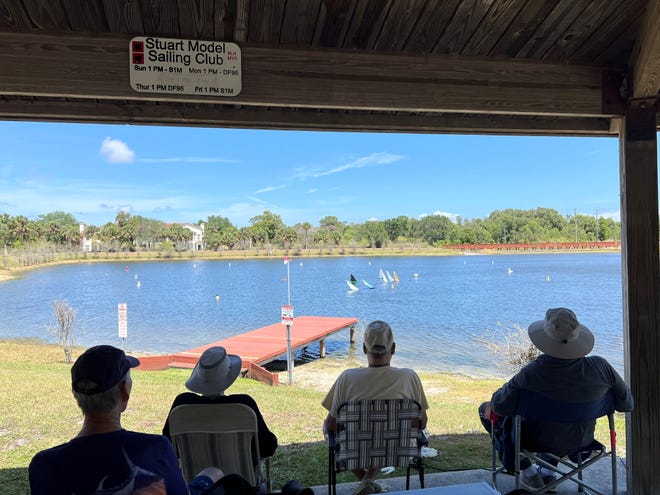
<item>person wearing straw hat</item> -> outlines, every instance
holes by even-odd
[[[120,349],[107,345],[100,345],[88,349],[79,357],[71,368],[72,392],[83,414],[82,428],[76,437],[66,443],[37,453],[31,461],[28,469],[31,494],[36,495],[61,495],[99,493],[115,494],[124,493],[141,493],[179,495],[198,494],[221,478],[223,473],[218,468],[208,467],[186,485],[172,445],[163,436],[124,430],[121,425],[121,415],[126,410],[132,388],[130,369],[139,366],[139,360],[126,354]]]
[[[588,356],[594,346],[594,335],[587,327],[580,323],[572,310],[565,308],[547,309],[545,319],[532,322],[527,329],[531,342],[543,353],[528,364],[492,395],[490,402],[483,403],[479,408],[480,418],[485,428],[490,432],[490,410],[502,418],[515,414],[520,390],[531,390],[553,399],[568,402],[588,402],[598,400],[611,390],[614,392],[614,404],[616,411],[632,411],[634,403],[631,391],[622,378],[606,360],[599,356]],[[575,451],[591,442],[594,436],[595,421],[555,430],[546,423],[526,423],[525,434],[527,438],[534,439],[541,444],[562,450],[571,449]],[[530,488],[538,489],[554,480],[553,472],[540,469],[525,459],[520,461],[523,469],[522,481]]]
[[[254,411],[257,418],[259,453],[262,458],[271,457],[277,448],[278,444],[276,436],[269,430],[255,401],[252,397],[246,394],[237,394],[225,395],[225,391],[234,383],[241,371],[242,361],[239,356],[228,354],[225,348],[218,346],[207,348],[201,355],[185,385],[191,392],[180,393],[173,401],[170,410],[180,405],[189,404],[218,404],[237,403],[246,405]],[[167,420],[163,429],[163,435],[171,440],[169,423]]]

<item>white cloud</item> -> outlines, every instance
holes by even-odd
[[[356,159],[350,162],[332,168],[327,170],[311,169],[298,168],[293,176],[300,179],[314,178],[331,175],[353,169],[389,164],[400,160],[404,158],[403,156],[383,152],[379,152]]]
[[[281,185],[277,186],[269,186],[262,189],[260,189],[254,192],[253,194],[261,194],[263,193],[272,191],[282,189],[286,187],[285,185]]]
[[[426,213],[419,214],[418,217],[420,219],[424,218],[428,216],[444,216],[448,218],[453,222],[455,223],[460,215],[461,214],[441,211],[438,210],[430,214]]]
[[[316,188],[312,188],[308,190],[307,189],[306,194],[312,194],[317,192],[319,190]]]
[[[133,163],[135,154],[134,151],[130,149],[126,143],[120,140],[109,137],[106,137],[101,145],[100,153],[105,156],[106,160],[111,163]]]
[[[619,222],[620,220],[620,211],[618,211],[606,212],[608,211],[599,213],[599,216],[602,217],[609,218],[615,221]]]
[[[261,205],[267,205],[268,203],[267,201],[251,196],[247,196],[250,200]]]

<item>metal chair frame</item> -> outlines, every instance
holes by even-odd
[[[605,396],[598,400],[585,403],[578,403],[558,401],[529,390],[522,390],[520,394],[517,410],[514,416],[514,473],[509,473],[504,466],[497,467],[498,461],[495,445],[495,423],[499,418],[495,413],[491,413],[492,473],[493,487],[497,488],[497,475],[502,473],[515,475],[515,489],[521,488],[520,476],[521,472],[520,466],[521,456],[527,457],[530,461],[555,472],[559,476],[553,482],[534,492],[536,495],[546,493],[565,481],[570,480],[578,485],[578,491],[589,494],[608,495],[584,481],[582,472],[605,456],[611,456],[611,465],[612,495],[617,495],[616,444],[616,435],[614,419],[614,400],[612,392],[608,392]],[[607,415],[610,435],[610,448],[609,453],[605,446],[594,440],[591,444],[582,447],[568,457],[577,459],[576,461],[568,460],[565,455],[558,455],[552,452],[531,451],[521,444],[523,421],[549,421],[562,424],[578,424],[592,421]],[[558,465],[556,466],[548,462],[539,455],[552,458]],[[566,470],[559,469],[559,463],[563,466]]]

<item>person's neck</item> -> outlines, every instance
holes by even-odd
[[[121,413],[113,411],[106,413],[102,413],[90,416],[85,416],[84,419],[82,428],[76,437],[80,437],[112,432],[117,431],[122,429],[120,418],[121,418]]]
[[[390,365],[389,361],[388,363],[371,363],[370,362],[369,367],[383,367],[390,366]]]

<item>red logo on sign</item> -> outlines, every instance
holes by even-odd
[[[144,54],[142,53],[133,53],[132,56],[133,64],[144,64]]]
[[[141,41],[133,41],[132,44],[132,51],[135,52],[143,52],[144,50],[144,43]]]

